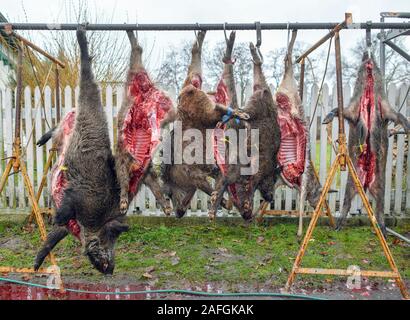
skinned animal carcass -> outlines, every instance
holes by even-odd
[[[192,198],[197,190],[200,189],[210,196],[214,190],[207,178],[220,174],[215,169],[214,165],[206,163],[206,131],[214,128],[224,115],[230,114],[239,118],[247,118],[247,115],[239,111],[233,111],[225,105],[217,102],[221,97],[222,85],[218,90],[216,94],[210,95],[201,90],[202,84],[202,75],[201,56],[202,46],[205,35],[205,31],[200,31],[192,48],[192,59],[188,70],[188,74],[182,90],[179,94],[177,112],[173,120],[180,121],[182,134],[191,129],[198,130],[202,137],[203,154],[199,155],[203,162],[190,164],[183,161],[182,163],[176,163],[174,158],[171,159],[172,164],[163,164],[161,177],[165,184],[164,191],[171,198],[176,216],[180,217],[184,216]],[[191,143],[190,141],[182,141],[182,155]],[[229,207],[225,199],[221,202],[224,207]],[[174,141],[175,130],[173,130],[170,139]],[[176,149],[173,144],[173,151]],[[172,157],[175,152],[171,152]]]
[[[125,90],[125,97],[118,115],[118,140],[115,157],[117,174],[121,189],[120,207],[123,214],[127,212],[129,204],[137,193],[142,182],[148,185],[168,216],[172,211],[163,195],[157,176],[152,167],[151,162],[160,140],[161,134],[161,124],[168,114],[174,114],[173,105],[171,99],[154,85],[142,63],[142,49],[132,31],[127,31],[128,37],[132,48],[129,68]]]
[[[81,60],[79,105],[77,109],[73,128],[67,139],[61,144],[65,146],[59,154],[64,156],[62,163],[58,168],[63,168],[62,172],[54,171],[53,183],[59,180],[58,175],[63,181],[61,187],[55,188],[53,198],[56,203],[56,212],[54,220],[54,226],[36,257],[34,266],[36,270],[40,267],[45,258],[58,242],[68,235],[70,227],[70,221],[74,221],[79,229],[78,233],[84,248],[84,252],[96,269],[105,274],[112,274],[115,266],[115,254],[114,246],[120,234],[129,229],[120,210],[119,205],[120,189],[116,178],[114,158],[111,151],[107,122],[105,113],[102,106],[100,92],[93,76],[84,26],[77,29],[77,38],[80,49]],[[64,131],[64,120],[63,124],[57,132]],[[72,128],[70,124],[67,128]]]
[[[273,177],[277,176],[277,155],[279,150],[280,138],[280,131],[277,119],[277,107],[262,70],[262,59],[257,50],[251,42],[250,49],[254,65],[254,75],[253,94],[247,103],[243,111],[249,115],[249,119],[244,123],[238,123],[234,120],[231,120],[225,124],[218,125],[219,132],[215,130],[214,138],[215,154],[218,165],[223,173],[217,180],[215,188],[216,189],[211,198],[210,216],[215,215],[216,211],[219,207],[224,192],[227,190],[234,204],[242,216],[246,220],[251,220],[253,216],[253,200],[255,191],[259,190],[263,198],[269,202],[273,200],[274,181]],[[249,132],[245,135],[238,135],[238,139],[239,145],[247,146],[247,154],[253,154],[251,149],[254,148],[258,149],[257,156],[251,157],[250,164],[235,164],[229,162],[230,154],[221,152],[224,146],[228,146],[231,143],[225,141],[225,133],[227,129],[242,130]],[[259,141],[256,146],[251,145],[251,140],[248,133],[252,130],[258,130]],[[245,167],[253,166],[255,162],[259,162],[253,173],[244,175],[242,171]],[[236,93],[233,90],[232,96]],[[225,157],[220,155],[225,154]]]
[[[306,197],[312,207],[315,208],[320,196],[321,186],[313,171],[314,169],[311,165],[310,155],[308,151],[309,136],[308,135],[308,125],[305,118],[303,106],[298,89],[298,85],[294,76],[292,61],[292,53],[294,44],[296,39],[297,31],[293,30],[291,40],[288,47],[285,59],[285,73],[274,97],[278,107],[278,122],[280,126],[281,134],[281,140],[279,152],[277,157],[280,170],[281,179],[277,181],[292,188],[302,189],[302,177],[304,174],[308,185],[303,192],[306,192]]]
[[[384,235],[386,236],[386,230],[384,219],[385,173],[389,133],[387,128],[389,121],[393,121],[396,125],[401,125],[408,133],[410,129],[410,123],[403,115],[395,111],[389,104],[384,87],[381,73],[373,57],[366,51],[362,58],[362,63],[358,72],[353,94],[348,106],[343,109],[343,115],[349,124],[348,152],[364,189],[369,191],[376,201],[376,208],[375,212],[378,223]],[[337,230],[341,229],[345,222],[353,199],[356,194],[356,190],[351,175],[348,175],[345,196],[340,218],[337,223]],[[334,109],[324,119],[323,124],[330,123],[338,113],[338,109]]]
[[[65,172],[66,168],[64,165],[65,155],[74,127],[76,114],[74,109],[66,114],[57,127],[53,128],[45,134],[38,140],[37,144],[39,147],[44,145],[52,138],[54,148],[56,148],[57,154],[57,159],[50,171],[51,171],[50,191],[53,203],[55,208],[59,208],[62,203],[64,195],[64,191],[67,187],[68,181]],[[77,219],[70,219],[67,224],[68,231],[74,236],[80,240],[80,228],[76,220]]]

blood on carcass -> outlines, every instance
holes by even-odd
[[[135,74],[128,88],[128,94],[133,100],[132,105],[129,109],[125,117],[122,129],[122,140],[124,143],[124,148],[131,154],[135,161],[135,165],[131,169],[131,177],[129,185],[129,191],[134,195],[137,191],[138,184],[149,164],[155,150],[160,140],[160,124],[168,112],[172,107],[172,100],[157,88],[156,88],[145,71],[142,71]]]
[[[370,133],[373,129],[372,126],[375,121],[376,113],[375,107],[374,90],[373,62],[370,59],[366,64],[367,75],[366,80],[366,85],[364,93],[360,98],[359,115],[365,127],[366,131],[365,143],[359,147],[361,148],[361,152],[358,158],[358,166],[359,168],[358,173],[360,181],[365,189],[369,187],[375,180],[376,160],[376,154],[371,148]],[[377,103],[382,116],[381,102],[381,98],[379,97]]]
[[[276,99],[278,106],[278,121],[281,133],[281,142],[279,152],[277,157],[279,164],[282,168],[282,177],[289,183],[293,185],[300,186],[301,182],[301,177],[304,171],[306,152],[306,129],[301,119],[291,115],[291,104],[288,96],[281,92],[276,93]]]
[[[64,163],[66,150],[74,128],[76,115],[75,111],[70,111],[64,118],[60,124],[61,128],[58,130],[62,130],[61,135],[61,143],[60,152],[56,163],[53,168],[51,172],[51,194],[56,207],[56,209],[60,207],[64,196],[64,192],[68,184],[67,179],[65,174],[65,170]],[[80,227],[78,223],[75,219],[70,219],[67,225],[68,230],[77,238],[80,239]]]
[[[219,122],[216,128],[213,133],[213,147],[214,155],[217,164],[223,175],[227,175],[227,165],[225,162],[225,154],[226,144],[224,131],[226,128],[226,123]],[[219,103],[227,106],[230,102],[227,86],[223,78],[218,83],[214,99],[216,103]],[[228,184],[228,188],[232,196],[233,202],[237,205],[239,205],[239,200],[237,194],[236,183]]]

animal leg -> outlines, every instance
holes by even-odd
[[[142,57],[143,48],[139,45],[138,40],[133,31],[130,30],[126,32],[129,39],[131,46],[130,67],[130,71],[134,72],[138,72],[141,69],[145,69],[143,68]]]
[[[197,188],[201,190],[207,194],[208,196],[212,197],[214,191],[215,191],[206,179],[206,175],[199,175],[202,177],[195,178]],[[231,208],[230,202],[223,198],[222,197],[221,204],[225,209],[230,210]]]
[[[76,211],[75,208],[79,203],[78,204],[78,199],[75,199],[75,198],[70,190],[66,190],[61,204],[59,208],[57,208],[56,213],[54,219],[54,224],[60,226],[65,226],[71,219],[75,219],[76,215]]]
[[[253,63],[254,71],[253,69],[254,90],[268,87],[262,68],[263,59],[260,53],[259,49],[256,48],[253,43],[250,43],[250,49],[253,61]]]
[[[125,215],[127,213],[129,205],[129,191],[130,173],[129,169],[132,163],[128,159],[128,155],[121,154],[123,156],[117,156],[115,165],[116,167],[116,172],[121,191],[120,194],[120,210],[121,214]]]
[[[223,195],[225,191],[228,184],[228,182],[226,178],[225,177],[221,175],[217,182],[215,187],[215,191],[212,192],[211,197],[211,203],[209,212],[209,216],[210,220],[214,220],[216,216],[217,209],[219,208],[221,203],[223,199]]]
[[[191,84],[198,88],[201,88],[202,82],[202,68],[201,57],[202,47],[206,32],[205,30],[201,30],[197,35],[196,40],[192,48],[192,58],[191,63],[188,69],[188,74],[183,86],[184,87]]]
[[[352,123],[356,123],[359,117],[357,105],[358,105],[359,101],[353,101],[349,106],[343,109],[343,117],[347,120]],[[322,122],[322,124],[327,124],[331,122],[334,118],[334,117],[338,117],[338,108],[336,108],[331,111],[326,116]]]
[[[101,100],[98,87],[96,82],[95,82],[91,64],[91,58],[89,54],[85,28],[84,26],[80,26],[77,30],[77,40],[79,45],[80,51],[80,60],[81,58],[80,71],[81,76],[80,83],[80,95],[79,100],[90,107],[94,106],[100,108],[101,106]],[[97,104],[94,97],[98,97],[98,102]]]
[[[34,266],[34,270],[36,271],[39,269],[43,262],[46,257],[60,241],[66,237],[69,233],[66,227],[58,226],[54,226],[50,233],[47,236],[47,238],[37,255],[35,259]]]
[[[165,214],[168,216],[171,214],[172,210],[164,196],[161,187],[158,182],[158,178],[154,172],[153,173],[151,168],[150,168],[147,173],[147,174],[144,179],[144,183],[150,188],[154,195],[156,199],[160,204]]]
[[[397,125],[401,125],[407,133],[410,131],[410,123],[405,116],[398,112],[394,111],[390,105],[387,101],[383,100],[381,103],[382,109],[382,113],[383,117],[390,121],[392,121]]]
[[[44,145],[52,138],[53,134],[57,127],[54,127],[42,136],[36,143],[38,147],[40,147]]]
[[[341,215],[338,219],[336,227],[336,231],[340,231],[344,225],[345,224],[348,213],[351,207],[351,203],[353,199],[356,194],[356,189],[352,178],[350,174],[348,176],[346,187],[344,200],[343,207],[341,211]]]
[[[387,233],[384,219],[385,189],[385,181],[386,179],[385,172],[387,157],[387,152],[386,148],[381,148],[378,155],[379,159],[377,162],[376,174],[376,178],[372,184],[370,184],[369,189],[370,194],[372,195],[376,202],[376,209],[374,213],[383,235],[387,239]]]
[[[177,218],[182,218],[185,214],[192,198],[194,195],[197,189],[193,188],[187,192],[184,198],[180,202],[178,201],[175,212]],[[174,197],[174,192],[173,195]]]

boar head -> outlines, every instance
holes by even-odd
[[[85,254],[89,259],[93,266],[99,271],[104,274],[112,274],[115,266],[115,243],[122,232],[126,232],[129,228],[128,225],[119,220],[113,220],[106,223],[100,230],[85,237]]]

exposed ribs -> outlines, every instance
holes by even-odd
[[[282,167],[281,174],[285,181],[292,186],[300,186],[301,181],[301,177],[304,171],[306,152],[306,137],[307,131],[301,119],[296,117],[291,114],[291,105],[288,96],[281,92],[276,94],[276,100],[278,104],[278,121],[281,132],[281,142],[279,152],[277,158],[280,166]]]
[[[148,166],[159,143],[160,135],[160,124],[168,112],[172,107],[172,101],[163,92],[156,88],[145,71],[142,71],[135,74],[131,82],[128,87],[128,95],[132,100],[132,105],[126,114],[120,134],[121,138],[119,142],[123,144],[124,149],[134,158],[135,162],[131,169],[131,177],[129,185],[129,191],[133,196],[137,191],[139,182]]]

